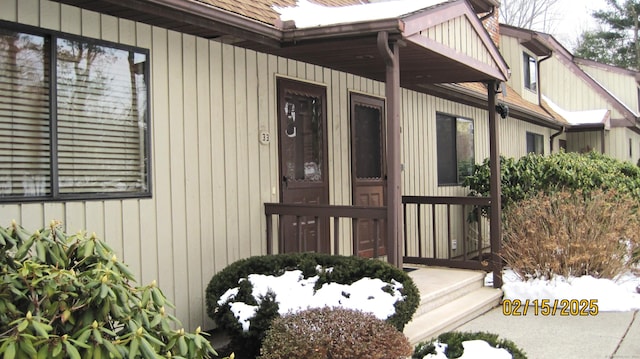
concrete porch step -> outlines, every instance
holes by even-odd
[[[404,333],[413,345],[423,341],[431,339],[444,332],[452,330],[461,325],[499,305],[502,297],[502,290],[483,286],[484,276],[483,272],[470,271],[441,268],[419,268],[409,273],[421,292],[421,303],[412,320],[404,327]]]
[[[485,273],[480,271],[461,270],[448,268],[430,267],[414,267],[412,271],[408,273],[420,291],[421,297],[419,306],[414,316],[418,316],[425,313],[433,310],[455,299],[484,286],[484,281]]]

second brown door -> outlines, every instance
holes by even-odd
[[[377,207],[386,205],[386,173],[384,123],[384,100],[377,98],[353,93],[351,97],[351,127],[352,159],[352,182],[353,204],[359,206]],[[359,220],[357,226],[354,226],[354,234],[356,241],[357,255],[370,258],[376,255],[381,256],[386,254],[385,237],[386,227],[383,221],[377,223],[372,220]]]

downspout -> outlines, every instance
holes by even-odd
[[[387,132],[387,237],[388,259],[391,264],[399,268],[403,267],[402,213],[400,209],[402,204],[401,189],[401,167],[400,144],[401,140],[400,127],[400,82],[399,59],[399,45],[397,41],[390,42],[387,31],[380,31],[377,37],[378,50],[385,62],[386,66],[385,92],[387,103]]]
[[[537,61],[537,66],[538,96],[538,105],[540,106],[542,102],[542,97],[541,74],[541,64],[542,62],[547,60],[552,57],[552,54],[549,55]],[[554,138],[564,133],[565,128],[563,126],[560,131],[550,136],[550,152],[553,153],[554,148],[553,144]]]
[[[565,128],[563,125],[560,130],[560,131],[551,135],[549,140],[550,142],[550,152],[553,153],[554,147],[554,139],[565,132]]]
[[[480,20],[482,22],[488,18],[493,16],[495,12],[496,6],[492,6],[490,12],[481,17]]]
[[[541,70],[541,63],[546,60],[547,60],[553,56],[551,55],[547,55],[549,56],[544,57],[537,62],[537,71],[538,91],[538,105],[540,105],[542,101],[541,94],[541,84],[540,80],[541,78],[540,74]]]

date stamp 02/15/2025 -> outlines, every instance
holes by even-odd
[[[589,300],[585,299],[537,299],[533,300],[507,299],[502,300],[502,307],[503,315],[508,316],[524,316],[528,315],[541,316],[597,316],[599,311],[598,306],[598,299],[593,299]]]

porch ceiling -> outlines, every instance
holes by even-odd
[[[388,32],[390,40],[400,41],[400,78],[402,87],[422,91],[424,85],[438,83],[471,82],[494,80],[504,81],[507,77],[507,66],[478,19],[476,11],[489,10],[490,0],[455,0],[399,18],[317,27],[306,29],[281,29],[258,20],[238,15],[227,10],[198,1],[186,0],[53,0],[106,14],[133,20],[226,43],[326,67],[380,81],[385,81],[385,63],[378,49],[377,34],[381,31]],[[461,17],[470,23],[475,37],[480,39],[481,47],[490,53],[491,64],[483,64],[453,48],[449,47],[421,35],[422,31],[455,17]],[[451,28],[452,33],[460,30]]]
[[[377,47],[377,32],[366,37],[346,38],[307,42],[275,49],[248,43],[242,43],[238,45],[284,57],[331,68],[348,73],[380,81],[385,81],[385,63]],[[449,57],[421,46],[412,42],[404,41],[400,49],[400,78],[402,87],[422,91],[420,85],[436,83],[469,82],[484,81],[490,79],[489,75],[469,64],[454,61]]]

